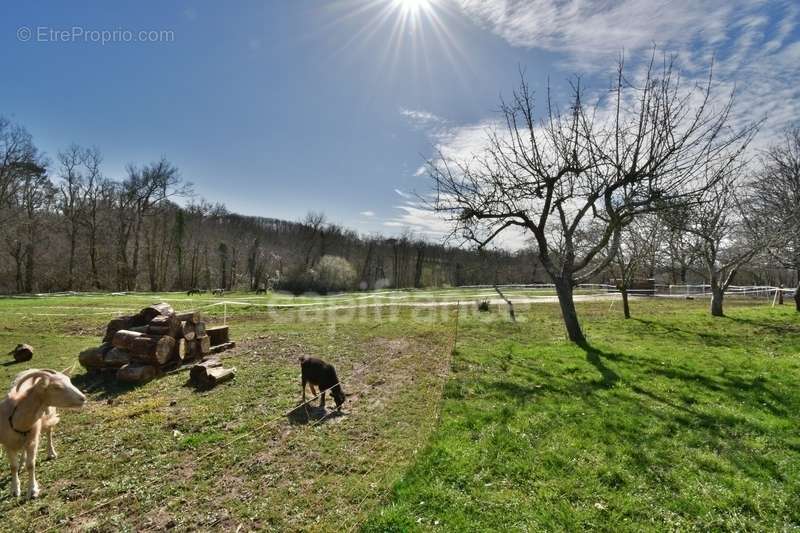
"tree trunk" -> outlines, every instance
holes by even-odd
[[[93,287],[97,289],[101,288],[100,285],[98,269],[97,264],[97,251],[96,238],[93,230],[90,236],[89,241],[89,253],[93,283]]]
[[[34,259],[35,250],[34,246],[31,242],[26,245],[25,262],[24,292],[30,294],[34,291],[34,271],[35,257]]]
[[[622,297],[624,317],[627,319],[631,318],[630,311],[628,293],[626,286],[620,289]]]
[[[563,318],[569,339],[573,342],[580,345],[586,344],[586,340],[580,326],[575,308],[573,296],[573,287],[570,280],[560,279],[554,279],[557,294]]]
[[[723,307],[724,290],[719,286],[712,282],[711,314],[716,317],[720,317],[724,316]]]
[[[72,291],[74,284],[75,257],[77,242],[76,233],[77,231],[73,224],[69,237],[69,248],[68,271],[67,291],[68,290]]]
[[[800,271],[798,271],[798,283],[796,288],[794,297],[796,306],[796,311],[800,313]]]

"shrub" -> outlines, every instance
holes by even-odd
[[[333,292],[349,290],[354,287],[356,279],[356,274],[355,270],[347,260],[341,257],[325,255],[321,258],[315,269],[315,280],[318,287],[318,292]]]
[[[356,273],[354,269],[346,259],[336,256],[327,255],[322,257],[314,268],[304,269],[300,266],[294,268],[282,277],[278,285],[279,289],[288,291],[295,295],[299,295],[308,292],[323,294],[330,292],[344,291],[354,288],[356,280]]]

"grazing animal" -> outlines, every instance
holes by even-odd
[[[50,369],[31,369],[18,374],[5,398],[0,404],[0,440],[6,451],[11,466],[11,489],[14,496],[20,496],[19,467],[20,450],[24,452],[25,464],[28,475],[28,498],[36,498],[39,494],[39,487],[35,477],[35,464],[41,432],[46,430],[48,437],[48,459],[57,457],[53,444],[53,427],[60,421],[55,407],[70,408],[80,408],[87,402],[84,394],[73,385],[68,376]]]
[[[341,410],[341,407],[345,400],[345,394],[343,391],[334,367],[320,359],[316,358],[301,356],[299,360],[301,368],[301,377],[303,393],[303,402],[306,402],[306,383],[310,386],[312,394],[316,396],[315,386],[319,387],[321,393],[320,400],[320,407],[325,408],[325,393],[329,390],[335,401],[337,410]]]
[[[219,289],[215,289],[212,291],[212,295],[222,296],[224,294],[225,290],[221,288],[217,288]]]
[[[189,295],[190,296],[194,294],[198,294],[199,295],[204,293],[205,291],[201,289],[197,288],[193,288],[188,291],[187,290],[187,295]]]
[[[265,288],[261,287],[260,287],[256,289],[256,295],[265,294],[266,294],[267,290]]]

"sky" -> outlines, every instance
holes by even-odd
[[[649,59],[653,48],[677,55],[685,80],[704,80],[712,59],[719,92],[736,90],[736,116],[743,121],[767,117],[756,141],[756,149],[775,141],[783,128],[800,121],[800,1],[662,0],[309,0],[213,2],[143,1],[131,2],[5,2],[0,23],[0,114],[26,127],[39,148],[54,162],[50,172],[57,177],[56,153],[72,143],[100,148],[106,177],[123,179],[127,163],[144,164],[164,156],[178,166],[184,179],[193,183],[197,196],[243,214],[299,220],[309,211],[323,211],[330,221],[364,233],[396,234],[407,231],[440,240],[446,224],[421,208],[417,195],[429,194],[432,184],[421,165],[439,149],[466,155],[481,148],[487,128],[497,120],[500,97],[511,94],[523,70],[535,94],[543,95],[549,82],[556,99],[567,94],[568,82],[578,75],[590,91],[606,91],[621,53],[632,70]]]

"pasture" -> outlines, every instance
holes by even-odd
[[[121,531],[172,530],[387,531],[442,530],[782,530],[800,527],[800,415],[800,316],[789,306],[770,307],[764,300],[729,300],[725,319],[708,317],[706,300],[632,299],[633,320],[624,321],[614,295],[589,295],[576,303],[591,346],[583,350],[565,341],[559,311],[548,289],[514,289],[505,293],[517,303],[517,322],[512,324],[491,290],[467,288],[437,291],[394,291],[321,297],[233,294],[219,298],[179,294],[85,295],[0,299],[0,348],[27,341],[37,349],[32,362],[0,366],[0,381],[7,386],[15,374],[29,367],[72,368],[73,382],[89,393],[90,403],[81,412],[64,412],[55,435],[60,458],[48,463],[41,449],[38,474],[43,496],[34,502],[10,498],[6,465],[0,475],[2,529]],[[97,344],[107,319],[157,301],[169,301],[177,311],[201,308],[216,322],[228,321],[238,346],[222,357],[239,370],[235,380],[201,394],[185,386],[187,373],[174,373],[134,388],[87,377],[76,363],[79,350]],[[291,410],[300,400],[298,355],[319,356],[335,365],[350,397],[341,416]],[[491,313],[477,313],[475,301],[492,298]]]

